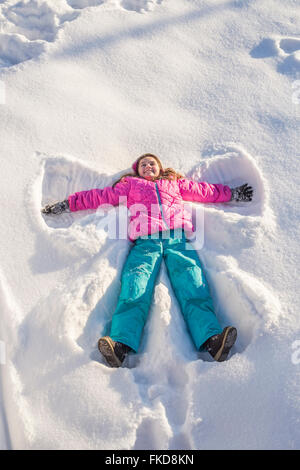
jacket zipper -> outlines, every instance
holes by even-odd
[[[165,224],[168,229],[169,227],[167,223],[163,214],[162,205],[161,199],[158,187],[156,181],[155,183],[156,191],[159,203],[160,211],[162,218],[162,219]]]

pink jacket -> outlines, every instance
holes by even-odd
[[[208,203],[228,202],[231,198],[231,191],[229,187],[219,184],[211,184],[204,182],[197,182],[183,178],[176,181],[161,179],[154,181],[149,181],[145,179],[136,177],[125,177],[122,181],[116,184],[114,188],[94,189],[75,193],[68,198],[71,212],[86,209],[96,209],[100,206],[109,204],[115,206],[121,203],[127,205],[130,212],[130,219],[128,231],[129,239],[134,240],[141,236],[170,229],[182,228],[188,231],[194,231],[191,211],[184,205],[184,201]]]

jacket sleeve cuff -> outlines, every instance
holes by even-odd
[[[76,201],[76,196],[74,195],[70,195],[67,200],[68,200],[69,206],[71,212],[77,211],[76,206],[75,199]]]

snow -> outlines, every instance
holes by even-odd
[[[297,0],[152,0],[1,0],[0,9],[1,222],[0,315],[0,449],[296,449],[300,446],[299,273],[299,170],[300,65],[299,6]],[[208,277],[217,314],[222,325],[232,324],[238,328],[238,340],[228,361],[216,364],[206,353],[198,353],[193,346],[163,265],[139,352],[129,355],[121,369],[109,369],[97,349],[97,339],[108,329],[119,291],[121,271],[131,244],[124,238],[110,239],[104,226],[115,217],[121,222],[128,216],[123,206],[105,214],[99,210],[53,217],[42,216],[39,209],[46,203],[63,199],[72,192],[112,184],[144,152],[156,153],[164,163],[193,178],[233,185],[248,182],[256,189],[252,203],[193,206],[194,214],[204,218],[204,238],[197,248]]]

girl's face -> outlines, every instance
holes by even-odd
[[[140,161],[138,167],[138,175],[148,180],[151,180],[159,176],[160,172],[160,168],[155,158],[151,157],[146,157],[141,160]]]

